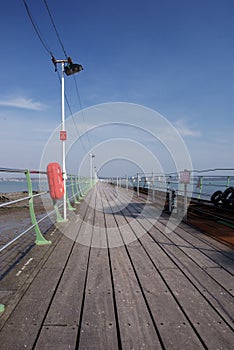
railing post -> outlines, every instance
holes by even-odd
[[[154,184],[155,180],[154,174],[152,172],[152,202],[156,201],[155,200],[155,188]]]
[[[74,189],[73,175],[70,175],[71,180],[72,192],[75,203],[76,204],[80,203],[77,199]]]
[[[199,195],[198,193],[197,199],[200,199],[201,197],[202,190],[203,184],[203,176],[201,176],[199,180]]]
[[[68,208],[68,210],[72,211],[76,210],[71,204],[69,198],[68,192],[68,188],[66,188],[66,200]]]
[[[226,187],[227,189],[230,185],[230,176],[227,176]]]
[[[56,221],[59,223],[65,222],[68,220],[64,220],[64,219],[61,215],[58,208],[57,204],[54,204],[54,208],[56,215]]]
[[[37,220],[35,215],[33,199],[32,183],[31,182],[30,174],[29,170],[26,170],[25,175],[26,175],[28,190],[29,202],[29,206],[31,221],[34,227],[34,228],[36,235],[36,239],[35,243],[38,245],[46,245],[51,244],[51,241],[46,240],[43,236],[38,225]]]
[[[0,314],[4,312],[5,310],[5,306],[2,304],[0,304]]]
[[[137,197],[139,197],[139,175],[137,172]]]

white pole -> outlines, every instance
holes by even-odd
[[[65,156],[66,152],[65,143],[67,141],[63,140],[62,141],[62,168],[64,184],[64,196],[63,200],[64,218],[65,221],[67,219],[67,215],[66,198],[66,181],[67,177],[66,172],[66,167]],[[61,64],[62,70],[61,84],[62,92],[62,118],[61,131],[65,131],[65,103],[64,94],[65,96],[64,89],[64,63],[62,60]]]
[[[139,174],[137,174],[137,197],[139,197]]]
[[[90,154],[90,177],[91,187],[93,182],[92,179],[93,181],[93,158],[94,156],[91,152]]]

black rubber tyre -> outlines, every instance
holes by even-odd
[[[217,204],[221,201],[223,196],[223,192],[219,190],[215,192],[214,192],[211,197],[210,199],[212,203]]]
[[[221,199],[224,204],[227,205],[232,205],[234,201],[234,187],[230,187],[228,188],[223,192],[222,197]]]

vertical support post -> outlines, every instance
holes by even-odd
[[[81,197],[81,192],[79,188],[78,182],[79,180],[78,176],[76,176],[75,179],[76,192],[77,192],[78,203],[76,204],[78,204],[81,202],[79,201]]]
[[[54,208],[56,215],[56,220],[59,224],[60,223],[64,222],[64,220],[61,215],[58,208],[57,204],[55,202],[54,207]]]
[[[73,211],[71,210],[75,210],[75,208],[71,205],[68,192],[66,188],[66,201],[68,210]]]
[[[230,176],[227,176],[226,188],[228,188],[230,185]]]
[[[200,177],[199,188],[199,193],[197,197],[198,200],[199,198],[200,200],[202,191],[203,183],[203,176]]]
[[[77,199],[75,192],[74,187],[73,175],[70,175],[71,184],[72,188],[72,193],[74,200],[75,204],[78,204],[79,202]]]
[[[117,175],[116,184],[117,189],[119,185],[118,177]]]
[[[42,245],[51,244],[51,241],[47,241],[43,236],[38,225],[37,220],[35,215],[33,199],[32,183],[31,182],[30,173],[28,169],[25,173],[27,181],[28,190],[29,202],[29,206],[31,221],[34,226],[34,228],[36,235],[36,239],[35,243],[38,245]]]
[[[65,159],[66,151],[65,144],[66,140],[63,139],[62,142],[62,168],[64,184],[64,189],[63,206],[63,210],[64,220],[68,219],[67,218],[67,214],[66,199],[67,198],[66,191],[66,182],[67,178],[66,169],[66,164]],[[61,82],[61,106],[62,120],[61,127],[61,131],[65,131],[65,102],[64,83],[64,61],[62,61],[61,64],[62,71]]]
[[[155,183],[154,185],[155,180],[154,173],[152,173],[152,202],[156,201],[155,200]]]
[[[128,191],[128,176],[126,174],[126,188]]]
[[[137,197],[139,197],[139,175],[137,172]]]
[[[184,220],[187,220],[187,183],[184,183]]]
[[[2,304],[0,304],[0,314],[4,312],[5,310],[5,306]]]

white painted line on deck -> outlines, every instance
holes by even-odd
[[[32,258],[30,258],[23,266],[21,269],[22,270],[19,270],[16,274],[17,277],[24,271],[28,264],[29,266],[30,262],[34,259]]]

